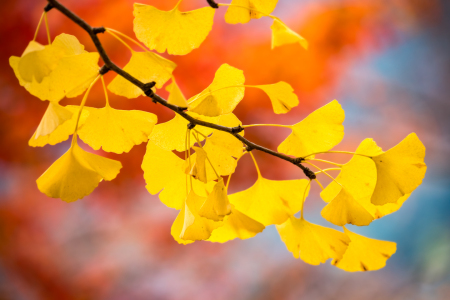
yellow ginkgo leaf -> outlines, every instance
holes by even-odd
[[[298,43],[305,49],[308,49],[308,41],[304,38],[292,30],[285,24],[279,19],[273,16],[274,21],[271,27],[272,31],[272,49],[284,45]]]
[[[216,72],[213,82],[205,90],[189,99],[188,102],[190,111],[206,116],[212,117],[231,113],[243,98],[245,91],[245,87],[239,87],[245,83],[245,78],[242,71],[227,64],[223,64]]]
[[[113,180],[118,174],[122,166],[120,162],[102,157],[85,151],[79,147],[76,140],[69,150],[49,167],[37,180],[37,184],[40,191],[50,197],[55,198],[59,198],[66,202],[72,202],[82,198],[90,194],[98,185],[103,179],[109,181]]]
[[[264,91],[269,97],[272,103],[273,109],[276,114],[283,114],[289,112],[292,108],[298,106],[299,102],[297,95],[293,93],[293,89],[288,83],[284,82],[279,82],[275,84],[254,86]]]
[[[228,241],[232,240],[236,238],[242,239],[246,239],[251,238],[265,229],[264,225],[247,216],[234,208],[231,209],[231,214],[225,217],[224,221],[222,226],[214,230],[211,235],[208,241],[215,242],[224,243]]]
[[[202,182],[206,183],[214,179],[214,178],[211,177],[207,178],[206,168],[207,160],[207,155],[205,151],[201,148],[199,147],[192,147],[195,151],[195,157],[193,156],[192,155],[190,159],[187,159],[185,163],[187,166],[186,170],[186,174],[190,175],[196,179],[200,180]],[[191,164],[190,168],[189,164]]]
[[[42,46],[39,50],[38,43],[32,42],[33,43],[30,47],[34,50],[26,49],[27,54],[23,55],[20,60],[18,66],[18,71],[22,79],[27,82],[31,82],[34,80],[40,84],[44,78],[50,75],[50,73],[58,66],[59,60],[65,55],[62,49],[58,47],[52,47],[52,45]]]
[[[301,207],[301,200],[305,192],[305,188],[309,189],[308,180],[298,180],[274,181],[259,177],[254,185],[248,189],[229,196],[230,203],[234,205],[236,209],[251,218],[261,223],[266,226],[274,224],[282,224],[291,216],[298,212]]]
[[[290,217],[285,223],[276,226],[282,240],[296,259],[300,258],[307,263],[314,265],[319,265],[320,263],[324,263],[330,258],[337,259],[341,259],[350,241],[350,239],[343,233],[333,229],[324,227],[308,222],[303,219],[298,219],[294,217]]]
[[[179,213],[172,226],[171,233],[176,241],[182,244],[186,244],[198,240],[206,240],[210,237],[213,230],[223,225],[222,222],[215,222],[202,217],[198,215],[198,211],[203,204],[206,198],[199,196],[192,190],[191,190],[185,201],[183,209]]]
[[[426,172],[428,166],[424,163],[425,151],[425,147],[414,132],[397,145],[385,152],[372,158],[376,165],[377,169],[377,183],[371,200],[374,205],[383,205],[389,203],[393,203],[403,196],[412,192],[421,184]]]
[[[48,107],[36,131],[29,141],[29,145],[33,147],[42,147],[48,144],[54,145],[67,140],[74,132],[77,120],[79,107],[77,106],[69,106],[63,107],[56,103],[50,102]],[[83,110],[79,122],[79,126],[84,123],[89,114],[88,110]]]
[[[169,92],[169,96],[167,102],[174,105],[181,107],[188,107],[187,101],[184,95],[181,91],[174,79],[172,77],[172,83],[165,88]]]
[[[227,194],[227,190],[225,186],[222,178],[221,177],[214,186],[213,190],[208,196],[206,200],[201,207],[199,211],[199,215],[205,218],[215,221],[222,221],[224,217],[230,214],[232,206],[229,202]]]
[[[156,82],[156,87],[160,88],[171,78],[173,70],[176,68],[176,64],[152,52],[134,52],[133,50],[131,58],[127,65],[122,69],[131,75],[142,82],[146,83],[154,81]],[[117,75],[108,86],[108,89],[113,93],[117,95],[126,97],[130,99],[135,98],[144,94],[144,92],[138,87],[119,75]]]
[[[386,261],[396,252],[396,244],[397,243],[372,239],[353,233],[344,227],[344,232],[350,239],[349,245],[342,258],[333,260],[332,264],[339,268],[349,272],[364,271],[371,271],[381,269],[386,265]]]
[[[157,121],[157,116],[151,113],[137,110],[117,110],[112,108],[108,105],[103,108],[84,107],[89,111],[89,116],[78,132],[80,138],[95,150],[102,149],[107,152],[112,152],[120,154],[124,152],[129,152],[134,145],[138,145],[148,140],[148,137]]]
[[[176,114],[174,118],[167,122],[158,124],[155,126],[149,139],[150,140],[162,148],[168,150],[175,150],[179,152],[185,151],[185,145],[187,126],[190,122],[177,114]],[[205,121],[212,123],[217,123],[217,118],[211,118],[203,116],[198,115],[190,112],[189,115],[197,119]],[[207,136],[211,134],[213,130],[209,128],[201,126],[194,128],[204,135]],[[191,147],[197,142],[191,130],[190,139],[190,143],[189,147]],[[199,140],[203,141],[204,139],[202,135],[199,135]]]
[[[377,206],[375,206],[375,208],[377,219],[395,212],[401,208],[404,203],[409,197],[412,194],[406,194],[399,199],[394,203],[388,203],[383,205]]]
[[[215,10],[209,6],[195,10],[186,12],[179,12],[178,7],[181,2],[180,0],[172,11],[162,11],[152,6],[134,3],[134,31],[138,39],[145,44],[148,48],[162,53],[166,51],[170,54],[177,55],[184,55],[199,47],[212,29],[213,21]]]
[[[278,147],[278,152],[279,152],[298,157],[304,157],[311,154],[330,150],[342,140],[344,135],[344,127],[342,124],[345,118],[345,114],[340,104],[335,99],[333,101],[313,112],[299,123],[291,126],[293,131]]]
[[[185,161],[172,152],[164,149],[149,141],[147,145],[147,149],[141,166],[144,173],[144,178],[146,183],[146,187],[149,192],[154,195],[163,190],[159,195],[160,201],[169,207],[176,209],[182,209],[187,195],[186,192],[187,176],[185,173]],[[196,194],[203,197],[206,197],[206,190],[210,191],[214,183],[210,183],[206,185],[198,180],[192,179],[193,188]]]
[[[46,63],[50,72],[43,72],[41,67],[32,69],[25,79],[20,71],[21,64],[26,69],[28,59],[24,61],[21,60],[37,51],[39,44],[34,42],[29,44],[22,57],[10,56],[10,65],[19,81],[20,85],[22,86],[33,95],[43,100],[48,100],[56,102],[65,97],[76,97],[86,90],[92,81],[98,74],[99,68],[97,64],[99,57],[98,53],[89,53],[83,50],[83,47],[74,36],[63,34],[56,37],[52,45],[44,47],[50,47],[52,53],[56,52],[51,59],[51,63]],[[31,73],[32,78],[30,82],[27,80]],[[37,82],[36,76],[42,80]],[[36,72],[42,75],[32,75]]]
[[[225,15],[225,20],[227,23],[234,24],[240,23],[244,24],[248,22],[252,19],[258,19],[262,17],[270,14],[275,8],[277,4],[278,0],[233,0],[227,11]]]

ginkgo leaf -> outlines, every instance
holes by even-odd
[[[372,158],[376,165],[377,169],[377,183],[371,200],[374,205],[381,205],[389,203],[393,203],[403,196],[412,192],[421,184],[426,172],[428,166],[424,163],[425,151],[425,147],[414,132],[397,145],[385,152]]]
[[[131,75],[142,82],[147,83],[152,81],[156,82],[156,87],[160,88],[171,78],[173,70],[176,68],[176,64],[171,61],[151,52],[134,52],[133,50],[131,58],[127,65],[122,69]],[[113,93],[117,95],[126,97],[131,99],[145,94],[141,89],[118,74],[107,87]]]
[[[149,141],[147,145],[147,149],[141,166],[144,173],[144,178],[146,183],[146,187],[149,192],[154,195],[163,190],[159,195],[160,201],[167,206],[176,209],[182,209],[187,194],[186,192],[187,176],[185,173],[185,161],[172,152],[164,149]],[[211,191],[214,183],[210,183],[206,185],[198,180],[192,179],[193,189],[198,196],[206,197],[206,190]]]
[[[150,140],[162,148],[168,150],[175,150],[181,152],[185,151],[186,145],[185,145],[187,126],[190,122],[177,114],[176,114],[174,118],[167,122],[158,124],[154,127],[153,131],[149,139]],[[197,119],[212,123],[217,123],[217,118],[211,118],[203,116],[200,116],[194,113],[189,112],[189,115]],[[207,127],[199,126],[194,128],[201,133],[206,136],[210,135],[212,133],[213,129]],[[197,142],[191,130],[190,139],[190,143],[187,147],[191,147]],[[198,139],[202,142],[205,138],[201,135],[199,135]]]
[[[113,180],[118,174],[122,166],[120,162],[102,157],[85,151],[79,147],[75,140],[69,150],[49,167],[37,180],[37,184],[40,191],[50,197],[55,198],[59,198],[66,202],[72,202],[82,198],[90,194],[98,185],[103,179],[109,181]]]
[[[299,43],[304,49],[308,49],[308,41],[304,38],[292,30],[285,24],[279,19],[273,16],[274,21],[271,27],[272,31],[272,49],[281,46],[289,44]]]
[[[215,221],[222,221],[224,217],[230,214],[232,207],[229,201],[227,194],[227,190],[225,186],[222,178],[221,177],[214,186],[213,191],[208,195],[206,200],[201,207],[199,211],[199,215],[205,218]]]
[[[307,263],[314,265],[319,265],[320,263],[324,263],[330,258],[337,259],[341,259],[350,241],[350,239],[343,233],[333,229],[324,227],[308,222],[303,219],[298,219],[294,217],[290,217],[285,223],[276,226],[282,240],[296,259],[300,258]]]
[[[50,47],[59,49],[58,53],[49,68],[51,70],[39,83],[33,74],[32,81],[28,81],[22,77],[19,68],[23,58],[37,51],[38,44],[34,42],[29,44],[22,57],[10,57],[10,65],[19,81],[20,85],[25,87],[25,89],[35,96],[42,100],[47,100],[56,102],[65,97],[75,97],[83,93],[98,74],[99,67],[97,63],[99,58],[98,53],[88,53],[82,49],[85,48],[72,36],[63,34],[55,38],[52,45],[44,47]]]
[[[309,191],[308,180],[298,180],[274,181],[259,177],[254,185],[248,189],[228,196],[230,203],[234,205],[236,209],[251,218],[261,223],[266,226],[274,224],[282,224],[291,216],[298,212],[301,207],[301,200],[307,187]]]
[[[313,112],[299,123],[291,126],[293,132],[278,146],[278,152],[279,152],[298,157],[304,157],[311,154],[330,150],[342,140],[344,135],[344,127],[342,124],[345,118],[345,114],[340,104],[335,99],[333,101]]]
[[[174,105],[181,107],[188,107],[188,104],[186,99],[177,84],[175,80],[172,77],[172,81],[171,84],[166,87],[166,89],[169,93],[169,96],[167,102]]]
[[[228,241],[232,240],[236,238],[242,239],[246,239],[251,238],[265,229],[264,225],[247,216],[234,208],[231,209],[231,214],[225,217],[224,221],[222,226],[214,230],[211,235],[208,241],[215,242],[224,243]]]
[[[394,203],[388,203],[383,205],[377,206],[373,205],[375,206],[375,213],[378,218],[388,215],[395,212],[401,208],[404,203],[409,197],[412,194],[406,194],[399,199]]]
[[[28,144],[33,147],[42,147],[48,144],[54,145],[67,140],[74,132],[77,120],[79,107],[77,106],[69,106],[63,107],[56,103],[49,102],[49,105],[36,131],[30,139]],[[84,123],[89,114],[88,110],[83,110],[80,116],[79,126]]]
[[[199,147],[192,147],[195,151],[195,157],[192,156],[190,159],[187,159],[185,164],[187,165],[186,172],[186,174],[193,176],[194,178],[199,180],[202,182],[206,183],[214,179],[214,178],[209,177],[208,179],[207,177],[206,170],[207,156],[206,152],[201,148]],[[193,164],[190,166],[188,165]]]
[[[276,114],[283,114],[289,112],[292,108],[297,106],[299,103],[298,97],[293,93],[293,89],[288,83],[284,82],[278,82],[278,83],[267,85],[262,85],[254,86],[264,91],[269,97],[272,103],[273,109]]]
[[[396,244],[397,243],[372,239],[353,233],[344,227],[345,234],[351,239],[348,247],[342,258],[333,260],[332,264],[339,268],[349,272],[364,271],[371,271],[381,269],[386,265],[386,261],[396,252]]]
[[[134,3],[134,31],[138,39],[145,44],[148,48],[162,53],[166,51],[170,54],[177,55],[184,55],[199,47],[212,29],[213,21],[215,10],[209,6],[195,10],[186,12],[179,12],[178,7],[181,2],[180,0],[172,11],[162,11],[152,6]]]
[[[78,132],[80,138],[95,150],[102,149],[107,152],[112,152],[120,154],[124,152],[129,152],[134,145],[138,145],[148,140],[148,137],[157,121],[157,116],[151,113],[135,110],[125,111],[127,110],[117,110],[112,108],[108,105],[103,108],[84,107],[89,111],[89,116]]]
[[[179,213],[172,226],[171,233],[174,238],[178,243],[187,244],[197,240],[206,240],[210,237],[213,230],[223,225],[222,222],[215,222],[202,217],[198,215],[198,211],[206,199],[204,197],[198,196],[192,189],[186,198],[183,209]]]
[[[231,113],[243,98],[245,91],[245,87],[239,87],[245,83],[245,78],[242,71],[227,64],[223,64],[216,72],[213,82],[203,91],[188,100],[190,111],[206,116],[212,117],[221,115]]]
[[[211,136],[207,138],[206,142],[203,148],[207,152],[208,157],[217,173],[222,176],[226,176],[232,174],[235,170],[237,163],[235,158],[239,158],[243,153],[243,143],[228,133],[218,130],[214,130]],[[217,125],[220,125],[230,127],[235,127],[242,124],[238,118],[233,113],[225,115],[221,115]],[[215,179],[214,172],[208,163],[206,167],[207,176]],[[238,133],[243,136],[245,131]]]
[[[252,19],[258,19],[262,17],[270,14],[275,8],[277,4],[278,0],[233,0],[227,11],[225,15],[225,20],[227,23],[234,24],[240,23],[244,24],[248,22]]]
[[[365,226],[370,224],[374,220],[374,216],[371,212],[371,205],[362,199],[363,200],[357,199],[344,188],[342,188],[337,196],[328,204],[322,209],[321,214],[326,220],[336,225],[341,226],[348,224],[351,224],[359,226]]]

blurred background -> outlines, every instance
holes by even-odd
[[[449,176],[450,134],[450,48],[450,2],[445,0],[280,0],[274,14],[310,41],[310,49],[306,52],[298,44],[270,50],[271,19],[254,20],[245,25],[228,25],[223,20],[225,8],[217,10],[213,30],[200,48],[183,57],[168,57],[179,65],[174,74],[187,98],[201,91],[211,82],[217,68],[224,62],[243,70],[248,84],[268,84],[283,80],[293,85],[301,104],[286,115],[274,115],[268,98],[258,91],[249,90],[235,112],[244,124],[259,123],[294,124],[317,108],[337,98],[346,110],[346,137],[336,149],[351,151],[366,137],[374,138],[385,151],[412,132],[416,132],[427,148],[428,171],[424,182],[396,213],[375,221],[368,227],[349,227],[353,230],[369,237],[397,242],[398,251],[379,272],[347,273],[330,265],[311,266],[292,257],[272,226],[251,240],[236,240],[223,244],[199,242],[186,246],[178,245],[170,236],[170,227],[178,212],[166,207],[146,191],[141,166],[146,144],[135,147],[126,155],[99,154],[123,161],[124,167],[115,181],[102,183],[90,196],[71,204],[47,197],[38,191],[35,181],[51,164],[69,148],[69,142],[33,149],[27,145],[48,104],[30,95],[20,86],[7,62],[11,55],[20,56],[31,39],[46,1],[42,0],[2,0],[0,6],[1,26],[0,77],[0,299],[302,299],[450,299],[450,180]],[[94,26],[110,27],[132,36],[133,0],[61,0],[61,2]],[[294,166],[255,152],[264,176],[270,179],[295,179],[304,176]],[[171,112],[143,97],[131,100],[111,95],[111,106],[122,109],[139,109],[155,112],[163,123],[174,116]],[[95,50],[87,35],[55,10],[48,13],[52,37],[63,32],[76,35],[89,51]],[[264,128],[246,129],[246,136],[253,141],[274,149],[290,133],[286,128]],[[257,177],[248,156],[240,164],[231,184],[231,193],[250,187]],[[130,57],[129,51],[109,36],[102,34],[101,39],[111,59],[123,67]],[[324,204],[318,195],[319,189],[315,186],[305,205],[305,218],[319,224],[327,224],[319,215]],[[88,100],[88,106],[102,107],[104,103],[101,86],[97,84]],[[178,0],[141,0],[162,9],[170,10]],[[180,6],[183,11],[207,5],[203,0],[184,0]],[[62,104],[79,104],[80,98],[62,100]],[[47,43],[43,26],[37,40]],[[329,159],[346,162],[349,158],[336,156]],[[115,74],[106,74],[107,83]]]

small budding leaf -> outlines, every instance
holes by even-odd
[[[95,150],[99,150],[101,148],[105,151],[119,154],[130,151],[134,145],[138,145],[148,140],[148,137],[157,121],[157,116],[151,113],[135,110],[125,111],[127,110],[117,110],[108,106],[101,108],[84,107],[89,111],[89,116],[81,127],[78,133],[81,139]]]
[[[245,87],[240,87],[246,80],[242,71],[227,64],[224,64],[216,71],[214,79],[210,86],[200,93],[194,96],[188,100],[189,106],[189,110],[198,114],[213,117],[225,114],[231,113],[243,98],[245,91]]]
[[[264,91],[269,97],[272,103],[273,109],[276,114],[283,114],[288,112],[294,107],[298,106],[299,102],[297,95],[293,94],[293,89],[288,83],[284,82],[278,82],[278,83],[267,85],[262,85],[254,86]]]
[[[232,240],[236,238],[242,239],[246,239],[251,238],[265,229],[265,226],[244,214],[234,208],[231,208],[231,214],[225,217],[224,221],[222,226],[214,230],[211,235],[208,241],[215,242],[224,243],[228,241]]]
[[[307,187],[309,190],[308,181],[304,179],[300,180],[274,181],[259,177],[254,185],[248,189],[229,196],[230,202],[235,208],[249,217],[261,223],[266,226],[274,224],[282,224],[291,216],[298,212],[301,207],[301,200]]]
[[[89,53],[83,50],[84,46],[79,43],[77,39],[72,35],[62,34],[56,37],[52,45],[42,46],[35,42],[30,42],[22,57],[11,56],[9,61],[19,82],[28,92],[42,100],[46,100],[57,102],[65,97],[76,97],[85,91],[92,81],[98,74],[98,65],[99,53]]]
[[[149,139],[154,143],[164,149],[169,150],[175,150],[179,152],[185,151],[186,145],[185,145],[187,125],[190,123],[188,121],[179,115],[177,113],[174,118],[167,122],[158,124],[155,127]],[[203,116],[193,113],[189,112],[189,115],[196,119],[206,121],[212,123],[217,123],[218,118],[211,118]],[[210,135],[212,133],[213,129],[201,126],[197,126],[195,129],[201,133],[206,136]],[[187,146],[190,148],[197,142],[191,130],[190,137],[190,145]],[[203,141],[204,139],[202,135],[199,135],[199,140]]]
[[[421,184],[426,172],[428,166],[424,163],[425,151],[425,147],[414,132],[401,141],[398,145],[379,155],[371,157],[377,166],[377,183],[371,200],[374,205],[383,205],[389,203],[394,203],[403,196],[412,192]]]
[[[37,184],[40,191],[50,197],[55,198],[59,198],[66,202],[72,202],[82,198],[90,194],[98,185],[103,179],[109,181],[113,180],[118,174],[122,166],[120,162],[102,157],[85,151],[79,147],[76,140],[69,150],[49,167],[37,180]]]
[[[274,21],[271,27],[272,31],[272,49],[281,46],[289,44],[299,43],[304,49],[308,49],[308,41],[304,38],[292,30],[278,18],[274,17]]]
[[[161,88],[172,76],[172,71],[176,68],[176,64],[171,61],[151,52],[134,52],[133,50],[130,62],[122,69],[131,75],[142,82],[146,83],[154,81],[156,82],[156,87]],[[135,98],[144,94],[144,92],[138,87],[119,75],[117,75],[108,86],[109,90],[116,95],[123,96],[130,99]]]
[[[74,132],[77,120],[79,107],[77,106],[67,106],[65,107],[61,106],[57,103],[49,102],[49,105],[36,131],[29,141],[29,145],[33,147],[42,147],[48,144],[54,145],[67,140]],[[79,122],[79,126],[84,123],[90,112],[83,110]]]
[[[172,152],[162,148],[150,141],[147,143],[147,148],[141,167],[144,172],[144,178],[146,183],[146,187],[150,194],[154,195],[163,190],[159,195],[160,201],[167,206],[179,210],[183,208],[184,202],[187,195],[185,188],[186,184],[185,161]],[[209,190],[212,189],[213,182],[207,185],[197,180],[192,179],[194,192],[199,196],[206,197],[205,188]]]
[[[372,239],[353,233],[344,227],[344,232],[350,239],[349,246],[341,259],[333,259],[332,264],[339,268],[349,272],[366,271],[371,271],[381,269],[386,265],[386,261],[396,252],[396,244],[397,243]]]
[[[262,17],[270,14],[275,8],[277,4],[278,0],[233,0],[227,11],[225,15],[225,21],[230,24],[235,24],[240,23],[244,24],[248,22],[252,19],[258,19]]]
[[[177,55],[184,55],[199,47],[212,29],[213,21],[215,10],[209,6],[196,10],[185,12],[181,12],[177,9],[181,1],[170,11],[161,11],[152,6],[134,3],[134,31],[138,39],[146,45],[150,49],[162,53],[166,51],[170,54]]]
[[[206,199],[197,195],[193,190],[191,190],[185,201],[184,205],[174,222],[171,229],[171,234],[178,243],[183,244],[187,244],[199,240],[206,240],[210,237],[213,230],[223,225],[222,222],[215,222],[202,217],[198,215],[198,211]]]
[[[166,90],[170,93],[167,102],[174,105],[181,107],[188,107],[188,104],[186,99],[184,95],[177,84],[174,78],[172,78],[172,82],[166,88]]]
[[[215,221],[222,221],[225,216],[231,214],[231,209],[232,207],[229,201],[227,194],[227,190],[225,186],[222,178],[221,177],[214,186],[213,190],[208,196],[206,200],[201,207],[199,211],[199,215],[205,218]]]
[[[342,124],[345,118],[345,114],[340,104],[335,99],[333,101],[313,112],[299,123],[291,126],[293,131],[278,147],[278,152],[284,153],[288,155],[292,155],[298,157],[304,157],[312,153],[328,151],[338,144],[343,139],[344,133],[344,127]]]
[[[308,222],[303,219],[298,219],[294,217],[290,217],[285,223],[276,226],[282,240],[296,259],[300,258],[308,264],[317,265],[324,263],[330,258],[337,259],[341,259],[348,246],[350,239],[343,233],[333,229],[324,227]]]

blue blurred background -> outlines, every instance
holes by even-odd
[[[388,1],[364,0],[280,0],[274,14],[310,41],[310,49],[305,52],[298,44],[270,50],[270,19],[255,20],[245,25],[228,25],[223,20],[225,7],[218,10],[212,32],[201,47],[184,57],[168,57],[179,65],[174,73],[185,95],[192,96],[207,86],[221,63],[227,63],[243,70],[249,84],[267,84],[283,80],[293,85],[301,104],[286,115],[273,115],[268,99],[251,90],[235,112],[244,124],[259,123],[294,124],[317,108],[337,98],[346,112],[346,138],[336,149],[351,151],[366,137],[374,138],[383,149],[388,149],[412,132],[416,132],[427,148],[426,162],[428,169],[424,182],[397,212],[374,222],[368,227],[351,226],[354,231],[370,237],[397,242],[397,252],[379,272],[347,273],[328,264],[311,266],[293,258],[272,226],[251,240],[235,240],[222,245],[200,242],[186,246],[178,245],[170,236],[170,227],[178,212],[166,207],[146,191],[140,167],[145,150],[144,143],[125,155],[99,154],[123,161],[124,169],[115,181],[102,183],[90,196],[71,204],[47,197],[38,192],[35,181],[69,146],[68,142],[42,148],[30,148],[27,144],[46,108],[46,104],[28,94],[18,83],[8,63],[10,55],[20,56],[31,39],[46,0],[6,0],[1,2],[0,94],[0,299],[300,299],[450,299],[450,186],[448,158],[450,154],[450,68],[450,2],[443,0],[396,0]],[[111,27],[132,36],[132,0],[60,0],[92,25]],[[302,178],[298,168],[256,152],[263,175],[271,179]],[[95,50],[87,35],[55,10],[48,13],[52,36],[65,32],[76,35],[89,51]],[[161,123],[171,119],[173,114],[143,98],[129,100],[111,95],[114,108],[147,110],[158,114]],[[246,136],[251,140],[275,149],[289,132],[282,128],[246,129]],[[231,185],[231,193],[250,187],[256,178],[251,161],[246,158],[240,163]],[[328,225],[319,215],[324,204],[315,185],[305,207],[305,218],[319,224]],[[113,60],[123,67],[131,53],[106,34],[101,39]],[[87,105],[101,107],[104,103],[101,87],[96,86]],[[205,0],[184,0],[181,10],[195,9],[207,5]],[[176,0],[143,2],[167,10],[175,6]],[[81,98],[62,100],[62,104],[79,104]],[[46,43],[45,33],[42,29],[37,40]],[[106,78],[109,82],[115,74],[107,74]]]

